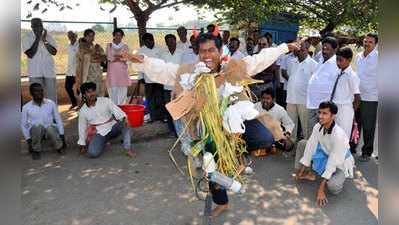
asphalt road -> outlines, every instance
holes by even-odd
[[[82,155],[76,157],[77,125],[76,113],[66,112],[67,106],[60,106],[64,120],[68,145],[67,154],[61,157],[47,145],[41,160],[33,161],[27,151],[23,142],[21,157],[23,167],[22,190],[23,224],[31,225],[180,225],[203,224],[204,201],[196,200],[188,176],[180,175],[169,158],[168,151],[175,141],[166,135],[167,125],[157,122],[135,129],[132,137],[133,149],[138,154],[135,160],[122,155],[120,139],[108,144],[100,158],[90,159]],[[327,207],[320,207],[314,203],[319,182],[302,181],[298,182],[294,180],[292,175],[296,172],[293,168],[293,157],[286,158],[276,155],[253,158],[255,174],[245,177],[247,192],[241,195],[229,193],[231,209],[218,218],[210,220],[209,224],[219,225],[286,224],[343,224],[360,225],[377,224],[378,212],[378,164],[373,160],[366,163],[356,162],[355,178],[346,181],[343,192],[338,197],[327,193],[328,203]],[[174,156],[187,174],[186,159],[177,146]]]

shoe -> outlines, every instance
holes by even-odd
[[[61,148],[56,151],[61,155],[64,155],[65,153],[65,152],[64,148]]]
[[[34,160],[38,160],[42,157],[41,156],[40,152],[32,152],[32,159]]]
[[[370,157],[366,155],[362,155],[359,157],[359,161],[362,162],[368,162],[370,159]]]

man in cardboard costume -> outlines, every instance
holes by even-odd
[[[159,59],[151,58],[144,55],[133,55],[125,52],[123,56],[132,62],[134,70],[144,72],[153,80],[159,83],[175,87],[172,94],[172,101],[167,107],[174,119],[183,118],[194,144],[191,154],[195,156],[197,150],[212,152],[217,162],[216,170],[227,176],[233,176],[240,180],[239,174],[244,169],[236,156],[245,152],[245,140],[241,139],[241,134],[252,129],[261,129],[274,135],[265,135],[265,137],[280,140],[284,138],[280,125],[272,116],[265,114],[260,114],[254,108],[254,104],[250,102],[248,84],[260,82],[250,78],[269,66],[281,55],[299,48],[300,42],[288,44],[282,44],[277,47],[263,49],[259,54],[238,59],[229,58],[222,46],[222,41],[218,36],[217,25],[214,33],[204,33],[197,36],[195,30],[196,44],[199,49],[199,62],[179,65],[165,62]],[[218,206],[211,213],[210,217],[215,217],[229,208],[226,188],[210,181],[209,185],[213,200]],[[270,140],[248,140],[258,142],[260,148],[266,148],[271,146],[262,146],[262,143],[270,143]],[[250,126],[245,126],[243,121],[253,121]],[[207,172],[205,163],[202,168]]]

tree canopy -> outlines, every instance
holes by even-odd
[[[369,31],[376,31],[378,26],[378,1],[372,0],[97,0],[100,4],[104,4],[108,3],[114,6],[108,12],[112,12],[119,6],[125,6],[131,11],[139,29],[139,34],[142,35],[146,30],[146,26],[150,16],[157,10],[168,7],[173,7],[177,10],[179,4],[185,3],[210,9],[217,9],[219,12],[215,15],[218,19],[218,23],[225,23],[242,27],[249,27],[255,24],[261,24],[267,21],[272,23],[280,15],[289,14],[300,18],[300,25],[310,28],[319,29],[322,34],[336,30],[356,36]],[[71,9],[80,5],[78,4],[70,5],[64,0],[25,0],[32,5],[32,10],[41,10],[42,14],[46,12],[50,6],[54,6],[60,10]],[[100,10],[105,10],[101,5]],[[29,13],[28,18],[33,15]]]
[[[348,34],[355,35],[371,31],[376,31],[378,26],[378,1],[370,0],[257,0],[193,0],[186,0],[191,4],[203,7],[203,6],[220,10],[219,16],[219,20],[226,23],[246,26],[253,23],[260,24],[266,21],[273,22],[273,16],[288,14],[298,17],[301,25],[310,28],[318,29],[323,33],[330,32],[338,30]]]

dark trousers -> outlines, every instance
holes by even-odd
[[[228,203],[228,198],[227,193],[225,188],[223,188],[218,184],[213,182],[209,182],[209,188],[211,192],[212,196],[213,202],[218,205],[224,205]]]
[[[163,85],[156,83],[146,83],[145,86],[145,93],[148,106],[148,108],[150,112],[151,119],[152,121],[161,120],[166,117],[162,114],[164,113],[162,109],[163,106],[164,108],[164,100]]]
[[[355,119],[358,124],[358,128],[359,132],[362,128],[363,130],[363,136],[364,144],[362,148],[362,155],[370,156],[373,152],[374,138],[376,123],[378,102],[374,101],[361,101],[359,109],[355,112]],[[351,147],[351,151],[354,152],[357,146],[358,145],[351,142],[350,145]]]
[[[266,149],[270,147],[274,142],[274,137],[272,133],[258,120],[256,119],[252,119],[254,120],[250,120],[244,121],[245,129],[246,127],[245,132],[242,136],[243,140],[245,140],[247,147],[248,152],[260,149]]]
[[[287,91],[283,89],[283,88],[285,84],[283,83],[279,83],[281,84],[281,88],[276,89],[276,103],[278,104],[284,108],[286,108],[287,102],[286,104]]]
[[[171,92],[173,91],[168,90],[164,90],[164,104],[163,111],[166,116],[167,121],[168,125],[169,131],[175,133],[173,134],[177,135],[176,132],[174,125],[172,116],[170,114],[167,110],[165,106],[165,105],[171,101]]]
[[[77,101],[73,91],[73,86],[75,83],[75,77],[73,76],[66,76],[65,79],[65,89],[71,101],[72,105],[77,105]]]

